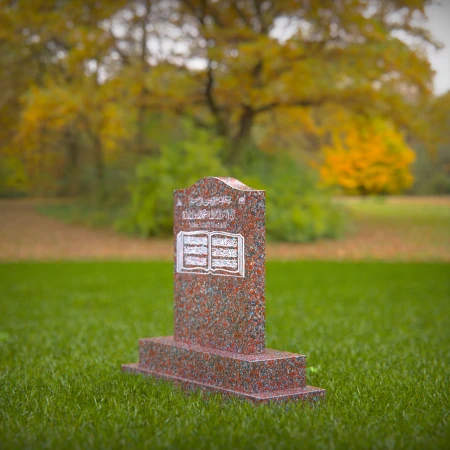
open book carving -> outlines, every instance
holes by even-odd
[[[244,248],[244,238],[242,235],[223,232],[196,231],[188,232],[180,231],[177,236],[177,259],[176,264],[178,273],[189,273],[206,274],[210,273],[216,275],[245,277]]]

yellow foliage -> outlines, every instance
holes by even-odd
[[[29,187],[25,169],[23,162],[15,156],[7,155],[2,155],[2,158],[0,158],[0,190],[4,192],[10,190],[15,191],[13,190],[25,191]]]
[[[390,125],[380,120],[376,120],[362,127],[354,127],[343,133],[334,133],[331,145],[324,146],[324,162],[320,169],[321,178],[326,185],[339,186],[349,195],[392,194],[398,193],[412,185],[413,177],[410,171],[410,166],[415,159],[415,155],[405,142],[402,135]]]

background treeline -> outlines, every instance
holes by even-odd
[[[65,207],[73,214],[86,215],[98,223],[110,222],[120,229],[148,236],[171,233],[171,205],[166,193],[189,185],[205,175],[234,175],[251,186],[268,189],[268,230],[272,238],[298,241],[337,236],[343,225],[343,212],[330,201],[329,192],[363,195],[381,195],[400,192],[439,194],[450,193],[450,93],[436,98],[432,93],[432,73],[423,45],[435,45],[424,18],[425,0],[369,2],[362,0],[319,1],[259,0],[218,1],[212,0],[83,0],[0,0],[0,195],[77,196],[83,202]]]

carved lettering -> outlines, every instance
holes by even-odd
[[[236,247],[237,243],[237,240],[234,238],[218,237],[220,238],[215,237],[213,238],[212,239],[212,245],[216,246],[231,247]]]
[[[208,243],[208,238],[206,237],[200,236],[202,237],[190,236],[186,236],[184,239],[184,243],[190,245],[205,245],[205,247]]]
[[[204,258],[192,256],[187,256],[185,259],[185,263],[186,265],[201,266],[206,266],[207,264],[207,258]]]
[[[212,251],[212,256],[219,257],[232,257],[237,258],[238,255],[237,250],[238,249],[224,248],[226,249],[220,248],[213,248]]]
[[[209,210],[205,209],[197,210],[193,209],[183,210],[182,213],[182,219],[185,220],[235,220],[235,210],[231,208],[229,209],[213,209]]]
[[[229,196],[214,196],[216,197],[206,198],[201,197],[191,198],[189,200],[189,204],[192,206],[199,206],[197,207],[206,206],[213,206],[230,204],[231,202],[231,197]]]
[[[212,267],[218,268],[219,267],[227,267],[232,269],[236,269],[237,267],[237,260],[235,259],[232,260],[228,259],[216,259],[212,261]]]
[[[185,245],[184,248],[184,254],[190,254],[203,255],[207,255],[208,253],[208,248],[205,246],[189,246]]]

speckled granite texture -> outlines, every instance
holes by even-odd
[[[195,346],[177,343],[171,338],[165,338],[142,339],[139,344],[139,360],[141,365],[148,369],[203,383],[237,391],[253,393],[274,390],[301,388],[306,386],[305,373],[305,356],[268,349],[263,353],[255,355],[242,355]]]
[[[175,340],[238,353],[250,354],[263,352],[265,347],[265,192],[251,189],[232,178],[204,178],[189,188],[175,191],[174,200],[175,273],[174,280],[174,332]],[[181,231],[184,239],[184,250],[191,252],[203,248],[204,254],[184,254],[184,261],[177,260],[177,248],[181,245],[179,235]],[[206,260],[203,265],[206,269],[193,269],[187,264],[183,267],[180,263],[199,261],[211,257],[210,271]],[[189,245],[185,242],[201,242],[210,241],[208,245]],[[213,263],[229,263],[229,267],[213,267]],[[239,261],[239,251],[243,252],[243,262]],[[215,242],[231,245],[227,246],[212,245]],[[233,255],[220,257],[212,254]]]
[[[171,380],[187,388],[236,396],[257,402],[296,400],[315,401],[325,397],[325,390],[306,386],[306,356],[265,349],[265,192],[251,189],[235,179],[209,177],[200,180],[191,187],[174,191],[174,336],[143,339],[139,340],[139,364],[124,365],[123,370]]]

